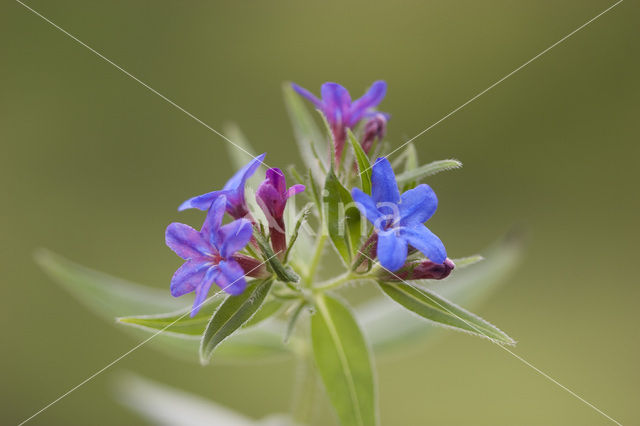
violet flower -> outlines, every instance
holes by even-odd
[[[442,264],[446,259],[446,250],[440,239],[422,224],[434,214],[437,207],[437,198],[433,190],[427,184],[422,184],[400,195],[394,173],[389,162],[384,156],[377,159],[372,168],[372,197],[357,188],[352,189],[352,196],[359,209],[375,227],[375,231],[378,235],[377,250],[378,259],[383,267],[391,271],[396,271],[402,267],[406,260],[409,245],[420,251],[432,262]]]
[[[237,295],[243,292],[246,287],[245,272],[243,268],[233,257],[236,252],[244,248],[252,236],[253,229],[251,222],[246,219],[239,219],[221,227],[227,201],[226,196],[222,195],[217,197],[211,205],[201,230],[197,231],[189,226],[181,223],[173,223],[168,226],[166,232],[166,243],[175,253],[187,261],[175,272],[171,281],[171,293],[175,298],[194,291],[196,295],[191,315],[192,318],[206,299],[209,289],[214,282],[224,291],[232,295]]]
[[[386,133],[387,116],[381,113],[377,113],[365,123],[362,139],[360,143],[364,152],[368,154],[376,140],[381,140]]]
[[[267,170],[265,179],[259,186],[256,192],[256,201],[263,211],[268,221],[272,246],[275,252],[281,257],[286,250],[286,240],[285,225],[283,217],[285,207],[288,199],[292,196],[305,190],[305,186],[301,184],[294,185],[287,190],[286,185],[286,181],[283,172],[277,168],[272,168]]]
[[[373,83],[362,97],[352,102],[349,92],[341,85],[331,82],[324,83],[321,88],[321,99],[319,99],[309,91],[292,82],[292,86],[295,91],[312,102],[316,108],[323,112],[331,128],[334,138],[336,163],[339,164],[346,139],[346,128],[353,129],[361,119],[377,114],[373,110],[382,100],[386,93],[386,82],[381,80]]]
[[[237,172],[227,182],[222,190],[212,192],[191,198],[180,205],[178,209],[180,211],[191,208],[207,211],[215,200],[222,195],[225,195],[227,200],[226,211],[233,217],[237,219],[246,217],[250,214],[245,200],[244,191],[246,182],[255,172],[262,163],[267,153],[265,153],[256,157]]]

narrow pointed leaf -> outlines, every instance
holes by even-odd
[[[374,372],[368,348],[363,335],[350,310],[337,300],[325,295],[317,297],[316,305],[317,311],[311,320],[312,342],[315,361],[331,402],[343,426],[366,426],[377,425],[376,396]]]
[[[478,254],[476,255],[470,256],[462,258],[452,259],[455,265],[456,269],[460,269],[465,268],[480,262],[484,260],[484,256]]]
[[[276,299],[272,299],[264,302],[260,308],[260,309],[242,326],[246,328],[255,326],[268,319],[278,314],[282,310],[284,306],[284,301]]]
[[[234,169],[239,169],[245,166],[245,165],[256,157],[256,153],[248,140],[236,123],[230,123],[224,126],[224,130],[225,136],[229,138],[233,143],[225,143],[225,146]]]
[[[48,250],[41,249],[36,252],[35,257],[37,263],[49,276],[94,312],[111,321],[117,316],[136,314],[142,313],[147,314],[170,311],[175,311],[183,307],[184,303],[170,296],[168,289],[164,290],[157,289],[137,284],[90,269],[70,261]]]
[[[269,265],[280,281],[296,283],[299,282],[300,278],[290,267],[284,266],[278,257],[279,254],[274,253],[271,247],[265,237],[259,233],[255,233],[255,237],[265,260]],[[285,256],[283,252],[281,256]]]
[[[348,130],[348,137],[352,147],[355,154],[356,162],[358,167],[358,171],[360,178],[362,190],[367,194],[371,195],[371,166],[368,158],[366,154],[358,141],[350,130]]]
[[[245,291],[240,295],[227,297],[214,314],[207,326],[202,338],[200,348],[200,359],[203,364],[208,363],[216,347],[225,339],[247,322],[260,308],[272,285],[273,281],[271,278],[266,280],[255,282],[249,285]]]
[[[399,185],[403,185],[412,182],[419,182],[424,178],[446,170],[454,169],[462,167],[462,163],[460,161],[453,159],[446,160],[443,160],[432,162],[411,170],[402,173],[396,176],[396,179]]]
[[[446,326],[487,338],[502,344],[512,345],[516,342],[506,334],[488,322],[428,290],[412,286],[405,283],[392,283],[378,282],[379,286],[390,298],[411,311],[423,317],[440,325]]]
[[[328,234],[334,245],[338,253],[346,265],[350,265],[353,253],[359,247],[361,236],[360,214],[353,201],[350,194],[339,181],[336,175],[330,170],[325,183],[325,204],[326,210],[324,215]]]

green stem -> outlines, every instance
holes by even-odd
[[[354,280],[368,279],[375,278],[374,274],[367,274],[365,275],[357,274],[351,271],[348,271],[343,274],[332,279],[321,283],[317,286],[313,288],[313,292],[322,292],[336,288],[345,283]]]
[[[307,287],[310,287],[315,277],[317,269],[321,260],[327,235],[323,234],[318,239],[315,251],[309,269],[309,271],[306,277],[305,283]]]

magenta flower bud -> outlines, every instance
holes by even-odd
[[[238,263],[243,270],[246,276],[256,278],[266,278],[270,276],[265,263],[259,260],[249,256],[242,254],[237,253],[232,256],[234,260]]]
[[[364,152],[368,154],[376,140],[380,140],[384,137],[386,133],[387,121],[387,117],[383,113],[378,113],[370,119],[364,126],[364,133],[361,141],[361,145],[364,151]]]
[[[283,172],[277,168],[272,168],[266,171],[266,179],[259,186],[256,192],[256,201],[264,213],[268,222],[270,233],[272,246],[275,252],[282,258],[286,250],[286,237],[285,226],[283,216],[285,207],[288,199],[292,196],[305,190],[305,186],[300,184],[295,185],[287,189],[286,182]]]
[[[394,273],[390,273],[386,270],[381,270],[379,278],[383,281],[393,281],[414,280],[431,279],[440,280],[447,277],[455,267],[455,263],[448,258],[441,264],[435,263],[429,260],[423,260],[408,262],[400,269]]]

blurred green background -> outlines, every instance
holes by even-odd
[[[637,258],[640,109],[639,6],[628,0],[416,140],[422,161],[451,157],[463,160],[465,168],[432,178],[441,206],[429,226],[444,240],[453,258],[479,252],[513,225],[525,225],[529,238],[524,260],[509,283],[477,312],[520,340],[514,351],[624,424],[640,424],[637,402],[640,395]],[[200,213],[176,213],[176,206],[187,197],[221,185],[231,173],[224,141],[18,4],[9,0],[1,6],[0,128],[1,244],[2,295],[0,304],[3,326],[0,399],[0,423],[15,425],[135,345],[136,341],[93,315],[36,268],[31,255],[37,247],[47,247],[84,265],[163,289],[180,261],[163,244],[164,227],[172,221],[198,222]],[[322,81],[340,81],[357,97],[375,79],[386,79],[390,89],[381,109],[393,113],[387,138],[398,146],[612,4],[608,1],[428,1],[344,2],[226,1],[222,2],[126,1],[95,2],[30,0],[28,4],[218,130],[230,120],[238,122],[259,152],[268,151],[267,163],[280,166],[298,161],[281,95],[281,82],[293,80],[317,92]],[[452,332],[436,344],[378,364],[382,425],[610,425],[604,417],[489,342]],[[117,371],[128,370],[207,397],[254,417],[289,409],[294,368],[290,363],[202,367],[174,360],[144,346],[33,420],[32,424],[139,424],[143,421],[114,401],[111,384]],[[331,424],[331,414],[322,412],[316,424]]]

